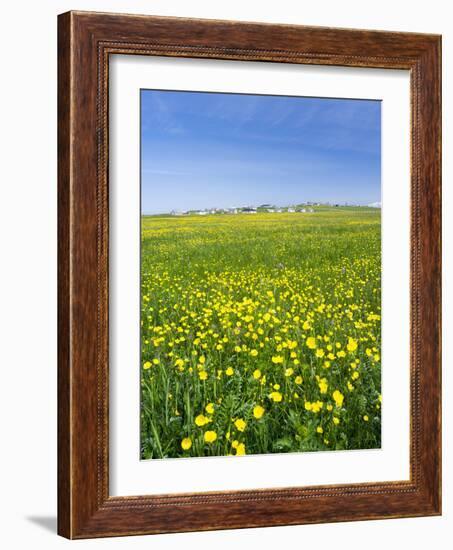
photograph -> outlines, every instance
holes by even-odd
[[[141,147],[141,368],[140,458],[151,459],[379,449],[381,444],[381,101],[372,100],[140,89]]]

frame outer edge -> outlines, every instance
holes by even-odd
[[[375,498],[371,492],[356,500],[356,513],[332,513],[328,499],[320,497],[316,514],[301,518],[301,513],[307,513],[303,500],[292,501],[293,518],[281,517],[275,505],[271,517],[265,499],[248,499],[241,505],[226,501],[233,514],[254,506],[254,520],[249,522],[236,518],[219,518],[215,505],[203,504],[196,494],[192,502],[173,504],[163,494],[163,507],[135,505],[125,500],[121,509],[110,509],[102,490],[105,474],[98,452],[103,452],[93,426],[102,420],[100,394],[95,392],[96,375],[93,369],[99,356],[98,342],[93,332],[95,321],[99,324],[99,311],[94,304],[98,291],[104,239],[98,228],[106,221],[95,219],[95,202],[102,205],[105,195],[92,187],[95,176],[99,187],[99,156],[95,162],[95,145],[102,142],[93,94],[97,78],[96,49],[103,40],[113,37],[121,43],[138,36],[142,44],[156,30],[158,43],[162,39],[163,55],[192,55],[175,52],[167,38],[170,25],[175,27],[188,49],[195,52],[194,57],[239,58],[242,49],[263,62],[265,56],[279,62],[278,50],[244,50],[251,40],[251,47],[260,42],[255,33],[265,25],[240,23],[239,46],[233,50],[215,45],[234,22],[189,19],[191,31],[187,37],[182,19],[149,17],[149,27],[139,16],[127,16],[130,27],[118,28],[126,16],[80,12],[68,12],[58,17],[58,117],[58,267],[58,387],[59,397],[58,438],[58,533],[67,538],[76,538],[295,524],[440,514],[440,432],[431,428],[440,427],[440,243],[440,36],[418,35],[339,29],[328,29],[297,26],[289,28],[297,35],[302,31],[319,45],[325,34],[354,33],[353,50],[362,43],[377,51],[377,37],[383,40],[378,46],[387,52],[402,51],[404,64],[422,66],[421,80],[419,149],[422,159],[422,167],[416,181],[421,188],[422,254],[422,314],[421,335],[431,337],[422,349],[422,377],[421,408],[425,415],[421,422],[421,479],[416,475],[416,494],[408,490],[396,491],[392,498],[384,491],[378,491],[381,508],[369,513],[361,506]],[[363,56],[365,67],[372,63],[395,68],[401,63],[395,58],[383,58],[378,50],[378,57],[353,55],[332,63],[322,57],[336,54],[307,54],[316,64],[357,65]],[[199,54],[198,36],[192,32],[194,24],[206,33],[206,42],[212,54]],[[269,25],[277,44],[288,42],[281,25]],[[193,513],[201,507],[210,517],[202,522],[194,520]],[[308,49],[306,37],[300,51]],[[216,37],[216,25],[222,27]]]
[[[420,280],[416,284],[417,294],[414,298],[418,303],[418,316],[415,329],[416,339],[412,346],[419,349],[418,358],[419,362],[417,392],[421,412],[418,416],[419,427],[418,450],[415,458],[416,470],[416,480],[422,501],[429,507],[429,515],[442,515],[441,496],[442,492],[441,479],[442,444],[441,437],[441,276],[441,69],[441,39],[439,35],[421,55],[415,69],[418,83],[415,132],[417,148],[414,152],[414,159],[417,166],[415,208],[417,212],[415,228],[416,239],[421,252],[413,275]]]
[[[70,288],[70,250],[71,214],[70,207],[71,185],[71,98],[72,94],[71,77],[71,34],[72,18],[70,12],[58,16],[58,168],[58,328],[58,489],[58,521],[57,530],[58,534],[67,538],[72,537],[72,509],[71,496],[72,492],[71,473],[71,383],[71,340],[70,335],[71,321]]]
[[[439,36],[429,53],[427,68],[429,75],[432,100],[427,94],[426,101],[431,107],[433,116],[428,116],[426,122],[429,134],[425,146],[428,151],[432,147],[430,162],[427,168],[431,182],[430,191],[432,198],[432,208],[429,213],[432,226],[432,245],[430,266],[432,277],[432,321],[434,337],[433,345],[431,394],[435,407],[433,405],[434,425],[430,427],[433,434],[433,455],[429,460],[432,470],[432,484],[431,495],[434,515],[442,515],[442,37]]]

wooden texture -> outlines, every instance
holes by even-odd
[[[65,537],[74,538],[341,521],[441,514],[440,479],[440,398],[441,202],[440,69],[441,41],[439,36],[416,34],[125,15],[71,12],[59,16],[58,139],[59,321],[58,532]],[[362,67],[409,69],[411,77],[411,362],[410,481],[192,494],[125,497],[109,497],[108,480],[108,60],[110,54],[156,55]]]

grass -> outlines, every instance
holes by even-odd
[[[380,288],[381,265],[380,210],[361,208],[324,208],[314,213],[253,214],[142,218],[142,272],[141,457],[148,458],[256,454],[263,453],[378,448],[381,439]]]

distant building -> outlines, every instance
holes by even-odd
[[[257,213],[257,209],[252,207],[246,207],[242,209],[242,212],[248,214],[255,214]]]
[[[293,213],[295,212],[295,208],[291,207],[289,207],[287,211],[289,213]]]

